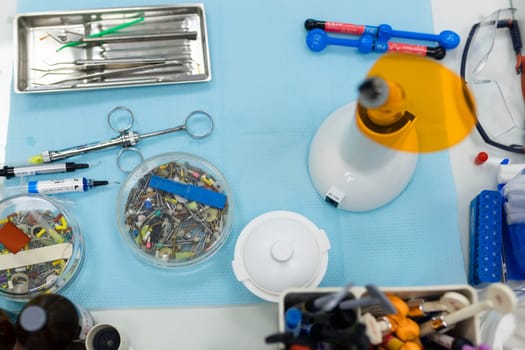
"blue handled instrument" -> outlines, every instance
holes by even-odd
[[[386,42],[393,38],[402,38],[416,40],[431,41],[436,42],[445,49],[451,49],[455,48],[459,45],[460,39],[459,35],[453,31],[447,30],[443,31],[438,34],[434,34],[415,32],[396,30],[387,24],[382,24],[378,26],[360,25],[339,22],[315,20],[316,19],[307,19],[305,22],[305,28],[309,31],[315,29],[320,29],[329,32],[354,35],[358,36],[365,35],[370,35],[378,40],[382,42]]]
[[[359,52],[363,53],[378,52],[376,53],[393,52],[399,52],[431,57],[439,60],[445,57],[446,51],[443,47],[439,46],[435,47],[430,47],[422,45],[411,44],[377,40],[374,36],[367,34],[362,35],[357,39],[343,38],[328,35],[326,31],[318,28],[314,28],[308,32],[306,40],[307,45],[313,52],[319,52],[323,50],[329,45],[345,46],[357,48]]]

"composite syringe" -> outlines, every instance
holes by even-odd
[[[45,174],[60,173],[71,172],[78,169],[82,169],[89,168],[89,164],[84,163],[64,162],[63,163],[43,164],[37,165],[19,166],[15,167],[5,166],[2,168],[0,168],[0,176],[3,176],[7,178],[27,176]]]
[[[32,181],[16,186],[6,186],[5,190],[19,193],[40,194],[45,194],[49,195],[54,194],[80,192],[85,192],[95,187],[107,185],[111,182],[104,180],[94,180],[83,177],[78,178],[71,178],[50,180]]]

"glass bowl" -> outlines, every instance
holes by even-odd
[[[82,235],[75,219],[59,202],[44,196],[24,194],[8,197],[0,201],[0,294],[12,300],[27,301],[40,294],[58,292],[71,281],[77,272],[82,262],[84,245]]]
[[[120,189],[117,200],[116,215],[119,230],[123,239],[136,255],[143,261],[158,267],[183,269],[207,260],[223,246],[229,235],[232,224],[232,199],[230,187],[224,177],[216,167],[203,158],[187,153],[172,152],[162,154],[145,160],[131,171]]]

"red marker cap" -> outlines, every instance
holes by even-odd
[[[488,154],[485,152],[479,152],[476,157],[475,159],[475,163],[476,165],[480,165],[487,161],[488,159]]]

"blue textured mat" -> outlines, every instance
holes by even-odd
[[[378,56],[360,54],[354,49],[333,47],[320,54],[311,53],[304,44],[305,34],[303,23],[307,17],[374,25],[387,23],[399,29],[432,32],[429,1],[414,0],[365,2],[361,1],[227,1],[211,0],[204,2],[207,17],[213,79],[206,83],[60,93],[12,95],[7,152],[7,162],[18,163],[39,152],[115,137],[106,124],[106,113],[118,105],[126,105],[136,113],[135,131],[144,132],[164,128],[180,123],[191,110],[202,109],[214,116],[217,128],[211,137],[196,142],[183,135],[166,136],[142,141],[140,148],[147,158],[168,151],[185,151],[204,157],[221,169],[233,190],[236,209],[232,234],[222,251],[197,273],[183,275],[146,266],[134,258],[119,236],[115,220],[115,204],[118,186],[110,186],[85,193],[65,197],[76,201],[72,211],[77,218],[85,238],[86,252],[84,264],[77,277],[63,293],[85,307],[98,308],[141,306],[238,304],[260,302],[234,277],[231,266],[235,241],[244,226],[255,217],[270,210],[291,210],[306,216],[328,233],[332,245],[328,270],[322,286],[337,286],[352,281],[358,284],[373,283],[380,285],[419,285],[465,283],[466,279],[458,231],[456,200],[448,153],[444,152],[421,156],[415,176],[406,191],[394,202],[376,211],[358,214],[339,211],[325,203],[315,191],[308,176],[307,157],[310,141],[323,120],[333,111],[356,98],[356,87]],[[149,5],[151,1],[94,0],[83,4],[66,1],[19,1],[19,12]],[[124,177],[116,168],[116,150],[91,154],[74,160],[90,162],[100,161],[101,165],[77,174],[92,178],[124,181]]]

